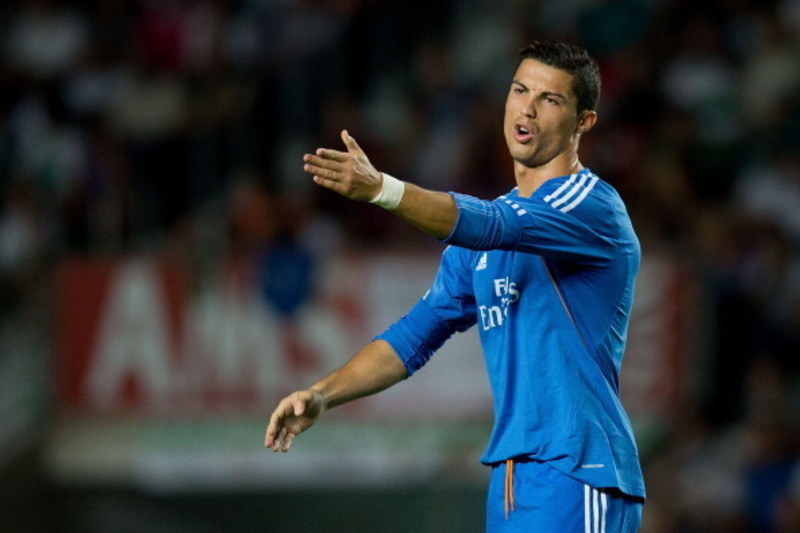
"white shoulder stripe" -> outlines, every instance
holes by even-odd
[[[566,189],[573,183],[577,175],[578,174],[572,174],[569,179],[562,184],[558,189],[549,195],[545,196],[544,201],[549,203],[552,199],[557,197]]]
[[[581,178],[579,182],[572,187],[568,192],[551,203],[551,207],[557,208],[568,201],[580,190],[587,181],[588,175],[584,174]]]
[[[599,178],[596,176],[592,176],[590,182],[581,193],[573,202],[566,206],[560,209],[564,213],[568,212],[574,208],[582,202],[591,191],[595,185]]]

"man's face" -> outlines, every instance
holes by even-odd
[[[595,115],[593,112],[583,112],[579,118],[577,111],[577,99],[572,90],[572,75],[567,72],[547,65],[532,59],[524,59],[517,68],[508,94],[505,108],[504,133],[511,156],[518,163],[531,168],[540,167],[562,154],[577,150],[578,133],[589,129],[594,122],[594,115],[588,119],[591,123],[586,128],[587,114]]]

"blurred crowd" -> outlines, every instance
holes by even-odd
[[[582,162],[619,189],[631,212],[645,252],[670,254],[690,271],[701,295],[693,314],[703,327],[697,381],[662,442],[644,454],[650,496],[647,519],[651,531],[800,531],[800,88],[800,0],[569,0],[545,2],[518,0],[408,1],[348,0],[16,0],[0,4],[0,318],[11,321],[62,258],[78,255],[171,254],[203,264],[221,257],[256,254],[276,262],[287,251],[305,269],[314,256],[340,248],[400,247],[428,242],[371,207],[349,202],[314,187],[301,170],[301,155],[320,146],[340,147],[339,130],[346,126],[378,168],[427,187],[492,197],[512,187],[512,172],[501,130],[503,102],[518,48],[533,39],[560,39],[585,46],[600,62],[603,79],[599,124],[583,141]],[[275,295],[277,307],[295,305]]]

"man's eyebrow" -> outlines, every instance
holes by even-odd
[[[547,97],[555,97],[560,99],[566,102],[569,101],[568,96],[562,93],[557,92],[553,91],[546,91],[541,94]],[[526,90],[530,90],[526,85],[517,79],[513,79],[511,83],[512,85],[516,85]]]
[[[547,91],[542,94],[545,96],[550,97],[554,97],[559,98],[566,102],[569,100],[567,96],[561,93],[549,91]]]

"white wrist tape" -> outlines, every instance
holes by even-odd
[[[395,209],[400,203],[404,194],[405,185],[403,181],[399,180],[388,174],[382,173],[383,178],[381,191],[368,202],[389,210]]]

